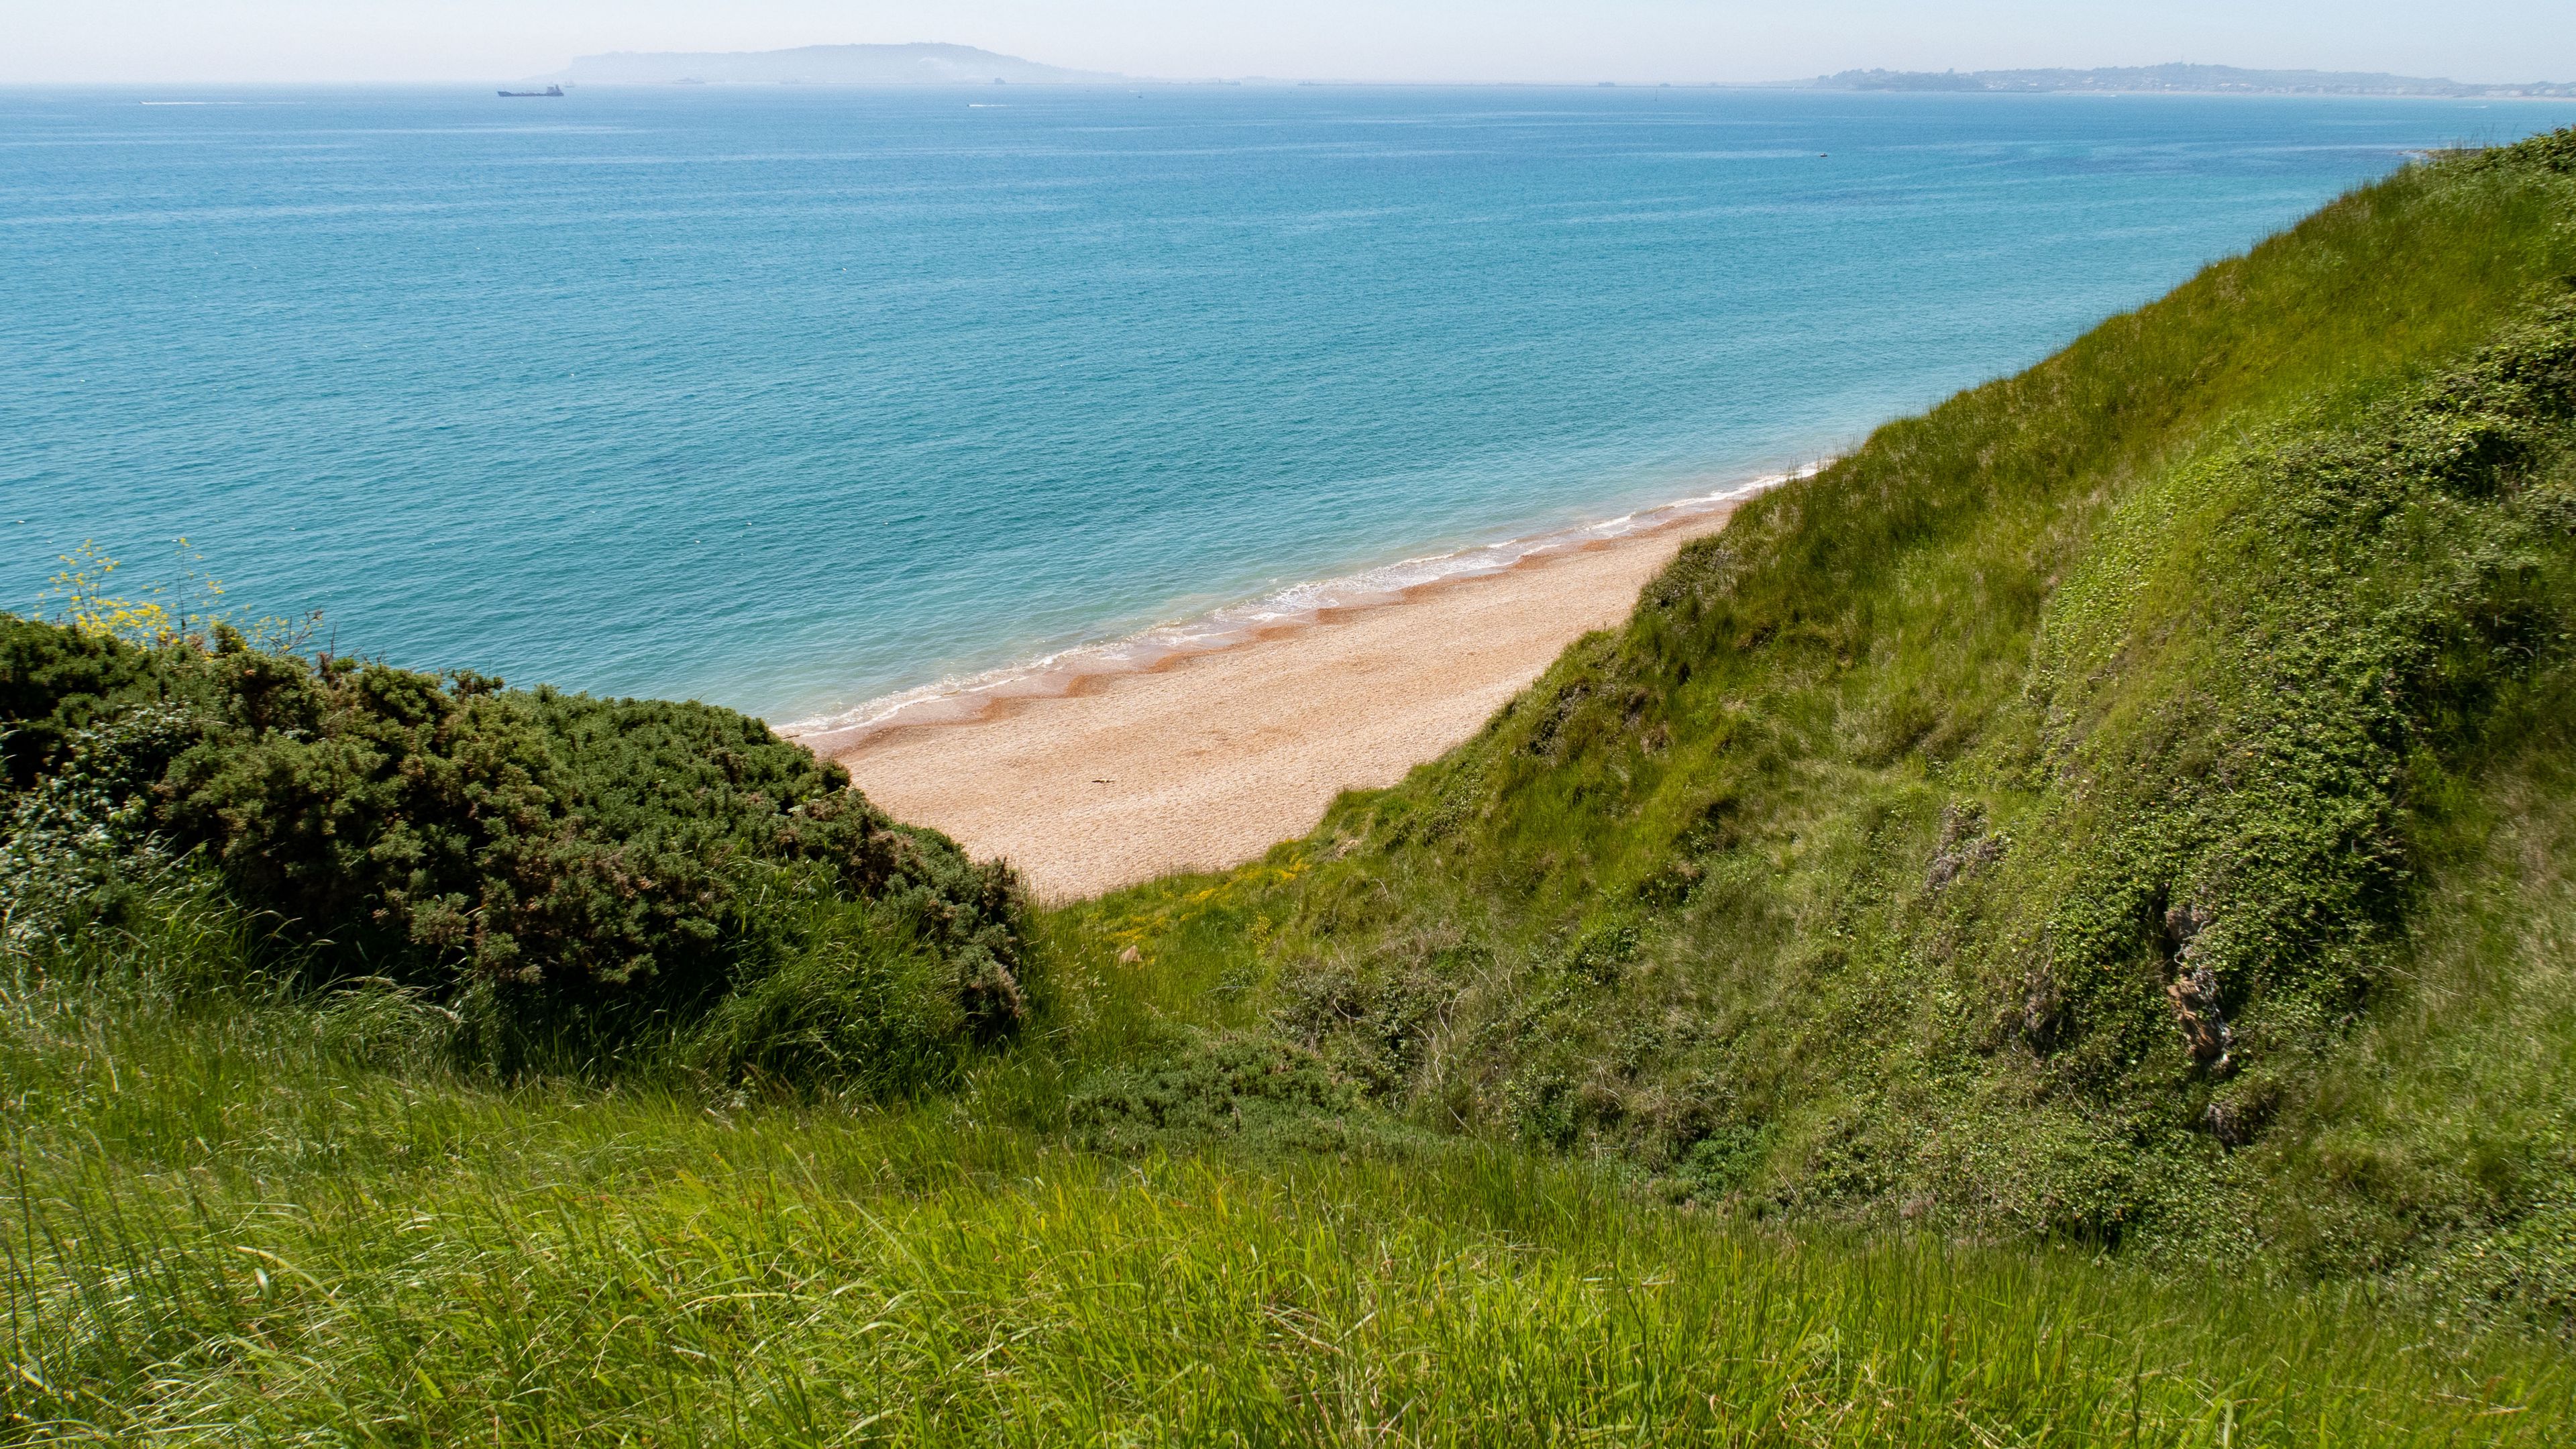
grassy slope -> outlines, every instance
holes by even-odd
[[[1810,1217],[1925,1220],[1965,1232],[2040,1232],[2268,1263],[2301,1274],[2435,1275],[2499,1311],[2562,1321],[2576,1301],[2563,1242],[2572,1183],[2569,983],[2552,956],[2570,918],[2551,852],[2568,807],[2563,756],[2571,586],[2564,282],[2576,265],[2576,190],[2565,138],[2503,159],[2420,168],[2357,194],[2033,369],[1881,430],[1850,460],[1761,502],[1659,579],[1626,629],[1586,640],[1478,739],[1389,792],[1345,800],[1312,838],[1235,877],[1143,887],[1056,923],[1064,958],[1090,963],[1133,943],[1160,983],[1161,1018],[1294,1040],[1406,1120],[1595,1150],[1678,1196]],[[2165,987],[2197,969],[2234,1042],[2224,1062],[2197,1059]],[[2510,1240],[2514,1269],[2476,1268]]]
[[[2564,1350],[2419,1317],[2551,1315],[2567,1280],[2576,895],[2561,872],[2576,812],[2562,677],[2567,475],[2556,422],[2493,445],[2494,372],[2458,371],[2576,267],[2576,183],[2542,165],[2410,171],[2013,378],[1903,424],[1684,557],[1625,631],[1587,640],[1477,741],[1242,872],[1144,887],[1049,918],[1028,980],[1038,1029],[944,1100],[898,1109],[542,1084],[500,1093],[438,1065],[439,1023],[396,996],[262,994],[246,918],[181,877],[118,934],[15,960],[0,1018],[6,1426],[16,1436],[397,1442],[1622,1442],[2564,1443],[2576,1401]],[[2192,1060],[2162,985],[2199,960],[2236,1035],[2227,1069]],[[2468,472],[2426,462],[2431,434],[2471,439]],[[2162,922],[2206,907],[2192,958]]]
[[[1102,1158],[1005,1124],[974,1098],[943,1112],[715,1106],[693,1097],[544,1088],[503,1096],[386,1059],[409,1034],[361,997],[318,1014],[304,1001],[174,1000],[165,983],[111,982],[13,996],[0,1020],[12,1146],[1,1420],[20,1438],[224,1437],[255,1442],[1288,1443],[1704,1442],[1809,1444],[2554,1442],[2576,1412],[2576,1377],[2561,1357],[2503,1340],[2426,1339],[2420,1324],[2316,1295],[2294,1297],[2055,1255],[1894,1239],[1786,1238],[1640,1203],[1602,1177],[1513,1150],[1460,1144],[1389,1156]]]

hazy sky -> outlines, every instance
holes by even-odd
[[[972,44],[1051,63],[1175,78],[1249,75],[1390,80],[1676,81],[1781,79],[1858,66],[1922,69],[2151,63],[2179,59],[2251,66],[2370,70],[2482,80],[2576,79],[2576,2],[2548,0],[2012,0],[1912,3],[1895,0],[1065,0],[309,0],[0,0],[0,82],[503,79],[557,69],[576,54],[616,49],[767,49],[801,44],[938,40]]]

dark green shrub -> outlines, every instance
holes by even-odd
[[[146,790],[153,778],[151,760],[166,760],[194,737],[194,725],[183,712],[159,704],[132,709],[98,726],[62,735],[47,751],[55,768],[10,798],[0,828],[0,947],[21,963],[47,956],[94,927],[126,931],[134,905],[168,883],[177,866],[153,839]]]
[[[810,957],[812,925],[832,902],[872,902],[871,918],[940,962],[950,981],[957,1034],[990,1040],[1016,1024],[1023,897],[1003,866],[974,864],[943,836],[898,825],[849,788],[848,774],[735,712],[703,705],[504,690],[496,680],[254,650],[232,632],[148,649],[0,615],[0,706],[28,792],[84,791],[85,810],[149,832],[171,852],[200,851],[246,906],[282,917],[288,939],[333,947],[310,957],[332,975],[383,975],[455,1003],[474,1021],[479,1053],[507,1065],[553,1049],[589,1056],[687,1026],[745,981],[786,981],[781,964]]]
[[[156,696],[158,683],[150,654],[109,636],[84,633],[0,614],[0,762],[5,762],[8,789],[25,790],[58,764],[72,735],[102,715]]]

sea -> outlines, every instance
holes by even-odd
[[[41,612],[48,581],[84,543],[119,560],[127,593],[212,574],[242,616],[322,614],[315,648],[597,693],[702,698],[786,723],[848,720],[1037,661],[1484,567],[1524,549],[1811,465],[1961,388],[2017,369],[2429,148],[2506,141],[2576,120],[2567,103],[2258,97],[1851,94],[1683,88],[1204,86],[878,90],[674,86],[504,100],[489,88],[0,90],[0,608]]]

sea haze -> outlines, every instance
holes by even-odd
[[[2552,103],[1694,91],[981,87],[937,90],[581,89],[558,101],[410,91],[0,91],[0,607],[32,608],[57,553],[94,538],[142,578],[172,574],[170,538],[185,534],[250,611],[324,609],[338,650],[607,693],[704,697],[784,721],[1410,556],[1547,530],[1798,465],[1966,385],[2018,368],[2424,147],[2516,137],[2572,118]]]

